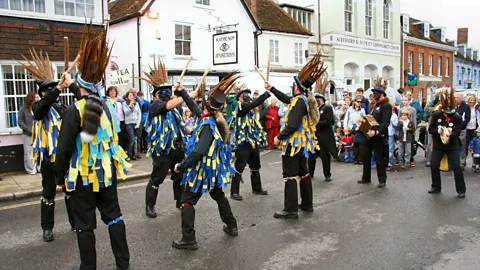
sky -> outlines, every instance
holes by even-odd
[[[446,38],[452,40],[457,40],[457,29],[465,27],[469,28],[468,46],[473,48],[480,49],[480,0],[400,0],[401,9],[401,13],[405,13],[416,19],[430,22],[435,27],[442,26],[446,27]]]

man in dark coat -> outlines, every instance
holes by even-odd
[[[310,155],[308,159],[308,166],[310,175],[313,179],[315,170],[316,163],[316,159],[320,157],[322,161],[323,171],[326,183],[331,181],[331,155],[335,158],[337,158],[337,150],[335,146],[335,140],[333,131],[332,126],[334,123],[334,115],[333,108],[325,103],[326,99],[322,94],[316,93],[315,96],[319,109],[320,113],[320,118],[316,126],[316,136],[318,140],[318,144],[320,148],[320,150],[317,149],[315,153]]]
[[[371,183],[371,165],[372,149],[374,152],[379,183],[378,187],[381,188],[385,187],[387,178],[386,170],[386,166],[388,163],[388,128],[392,114],[392,107],[389,103],[389,100],[384,90],[380,88],[375,88],[372,90],[374,103],[369,114],[373,116],[379,125],[378,129],[368,131],[366,135],[367,140],[365,140],[364,149],[364,153],[363,174],[362,179],[357,183],[362,184],[367,184]]]

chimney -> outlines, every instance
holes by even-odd
[[[466,44],[464,45],[468,46],[468,28],[459,28],[457,31],[457,36],[458,44]]]
[[[258,16],[257,15],[257,0],[251,0],[251,10],[254,17]]]

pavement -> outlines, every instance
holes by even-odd
[[[40,172],[34,175],[30,175],[25,172],[11,172],[9,173],[0,173],[0,202],[22,199],[41,196],[42,186],[42,178]],[[152,162],[150,158],[145,157],[145,154],[141,154],[142,158],[135,161],[130,161],[132,167],[127,170],[127,177],[126,181],[129,181],[147,178],[149,177],[152,169]],[[57,191],[61,191],[60,187]]]
[[[127,236],[133,269],[160,269],[164,270],[191,269],[303,270],[308,269],[415,270],[419,269],[434,270],[460,269],[465,270],[480,270],[480,207],[480,183],[478,175],[469,168],[465,170],[468,197],[459,200],[455,191],[452,173],[442,173],[443,181],[442,193],[433,195],[427,194],[430,184],[430,169],[425,167],[424,158],[417,156],[417,167],[399,172],[388,172],[387,188],[381,189],[377,188],[376,172],[373,168],[373,183],[369,185],[360,185],[355,182],[361,178],[361,167],[357,165],[332,162],[333,181],[327,184],[321,175],[321,161],[317,160],[317,172],[313,181],[315,213],[300,213],[299,220],[278,220],[273,218],[273,213],[283,207],[283,180],[281,176],[280,152],[262,152],[262,167],[261,171],[263,187],[269,191],[269,196],[252,195],[248,169],[244,173],[245,184],[240,187],[244,198],[241,202],[229,200],[239,227],[239,236],[231,237],[222,232],[222,225],[215,202],[207,195],[203,196],[196,207],[196,235],[199,249],[195,251],[176,250],[171,247],[171,241],[180,238],[180,212],[175,208],[170,180],[159,188],[156,219],[146,218],[144,211],[145,180],[132,181],[120,184],[118,190],[120,203],[127,228]],[[69,226],[63,202],[59,198],[56,210],[55,241],[45,244],[41,239],[38,198],[0,203],[0,269],[69,269],[80,262],[75,234],[69,231]],[[111,251],[107,227],[99,220],[96,232],[98,269],[115,269],[114,257]]]

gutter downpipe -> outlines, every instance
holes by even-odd
[[[262,35],[263,33],[263,31],[261,30],[256,30],[254,33],[254,61],[256,66],[260,65],[259,64],[259,57],[258,40],[258,36]]]
[[[318,0],[318,7],[317,5],[318,11],[318,42],[320,46],[321,44],[321,21],[320,4],[320,0]]]
[[[140,77],[142,73],[141,72],[141,67],[142,69],[141,62],[142,57],[141,55],[141,51],[140,32],[141,20],[140,22],[141,17],[140,12],[137,16],[137,39],[138,57],[138,76]],[[139,82],[139,87],[138,91],[142,91],[142,85],[140,81]],[[147,94],[148,96],[148,93]]]

